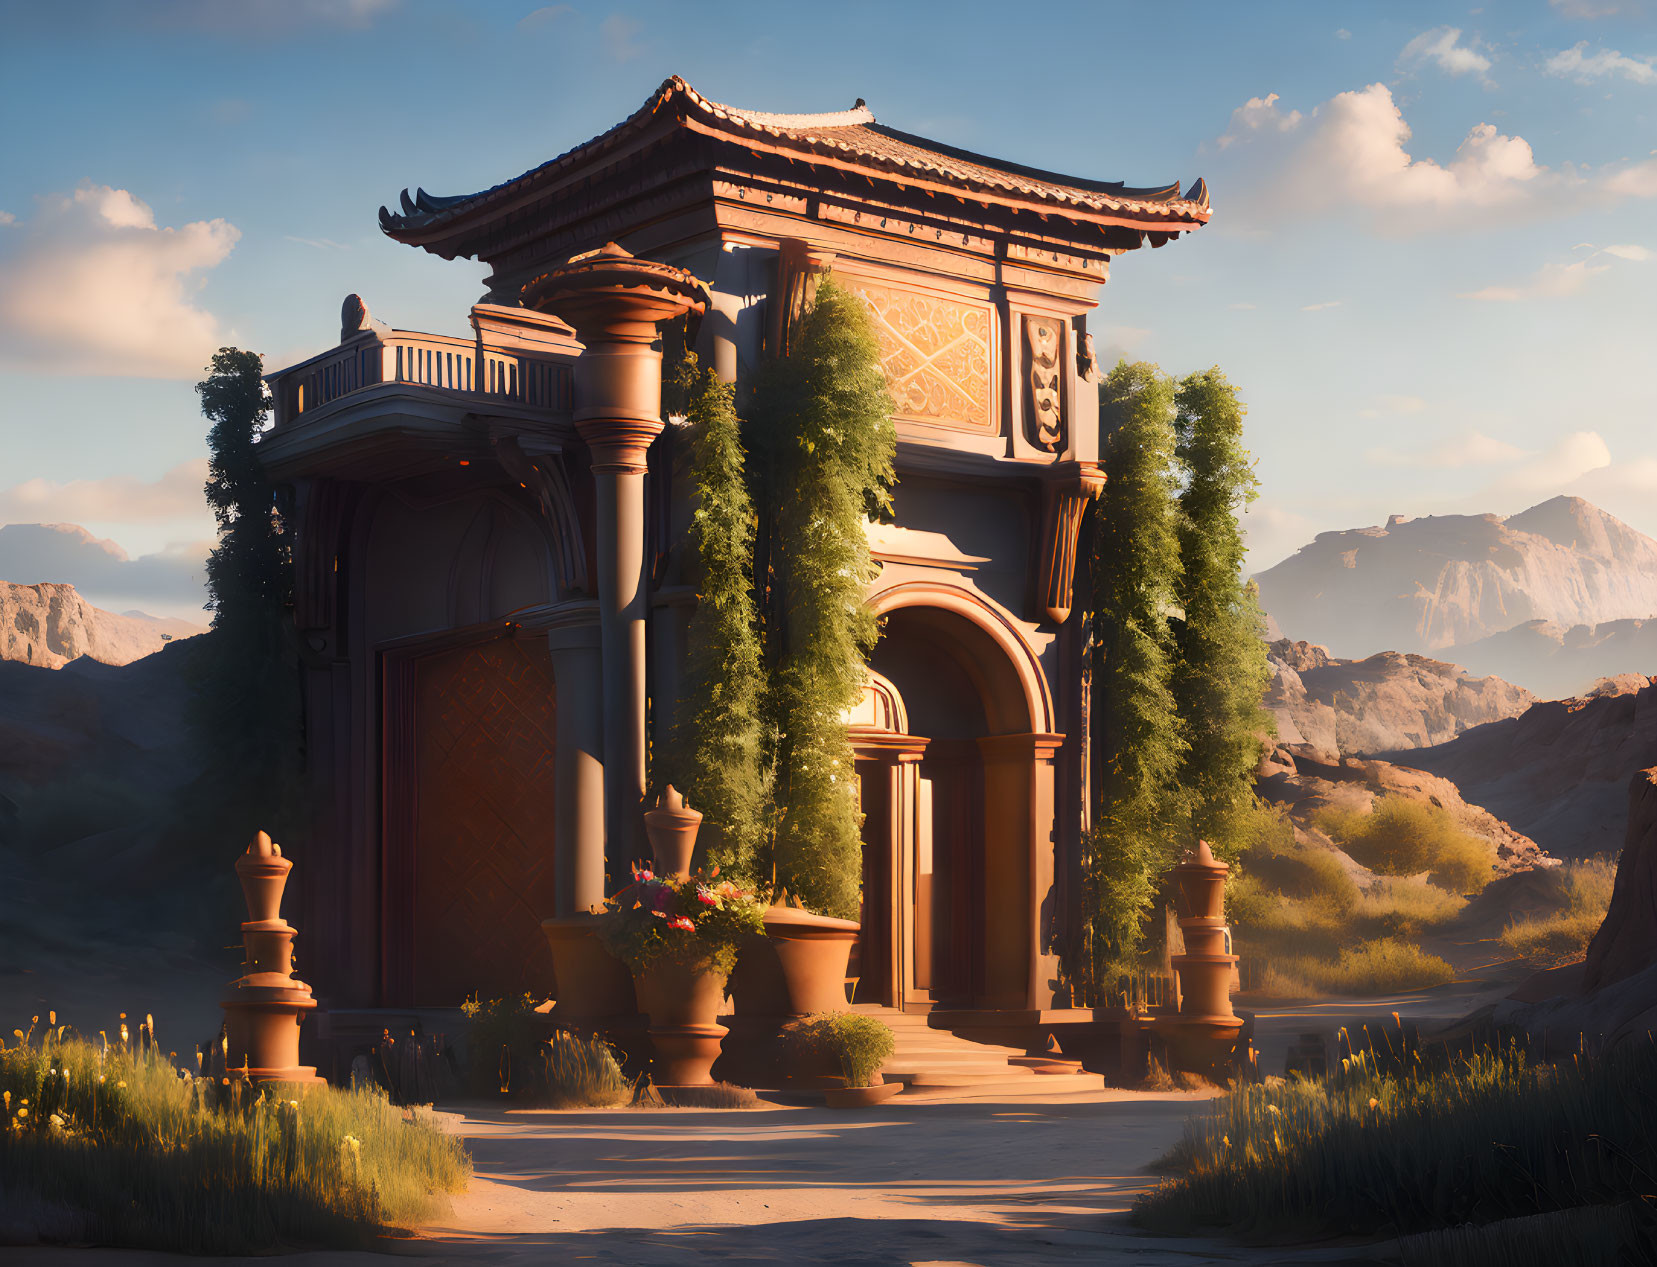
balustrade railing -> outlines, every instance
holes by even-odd
[[[571,355],[549,355],[522,348],[492,346],[482,340],[400,331],[375,331],[359,334],[336,349],[271,376],[277,428],[347,395],[385,383],[406,383],[451,392],[487,397],[555,411],[569,410],[572,403]]]

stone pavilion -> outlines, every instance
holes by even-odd
[[[270,375],[276,422],[259,447],[295,528],[296,620],[303,648],[306,756],[315,809],[296,906],[327,1036],[466,998],[557,989],[540,921],[589,909],[645,850],[639,825],[648,749],[670,726],[694,589],[687,583],[683,443],[660,416],[661,349],[688,346],[741,392],[765,359],[781,355],[824,272],[863,297],[877,328],[898,426],[896,523],[870,529],[879,571],[867,601],[885,620],[863,704],[852,719],[864,813],[864,911],[856,964],[858,1000],[1016,1021],[1061,1004],[1056,957],[1070,927],[1087,799],[1086,622],[1073,615],[1085,507],[1102,492],[1096,361],[1087,322],[1116,257],[1165,245],[1210,219],[1205,183],[1144,188],[1053,174],[955,149],[881,124],[864,104],[826,115],[768,114],[720,106],[675,77],[611,130],[487,191],[452,198],[406,192],[379,220],[389,238],[447,259],[475,257],[492,271],[461,335],[391,329],[349,296],[336,348]]]

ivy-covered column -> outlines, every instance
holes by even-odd
[[[575,426],[590,450],[596,497],[597,576],[602,662],[606,855],[613,879],[634,859],[645,856],[641,811],[645,786],[646,718],[644,482],[648,447],[664,427],[661,415],[661,354],[657,344],[659,323],[705,308],[708,292],[692,274],[680,268],[636,258],[613,242],[531,281],[524,289],[525,305],[569,320],[586,346],[575,367]]]

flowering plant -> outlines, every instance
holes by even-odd
[[[734,968],[739,945],[746,935],[764,935],[764,905],[753,892],[718,878],[718,869],[677,879],[656,877],[649,868],[634,868],[634,882],[608,900],[598,934],[606,947],[632,969],[644,969],[663,957],[688,965],[705,965],[722,974]]]

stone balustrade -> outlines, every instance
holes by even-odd
[[[566,414],[572,407],[572,365],[581,348],[566,324],[526,310],[479,304],[472,309],[473,338],[392,329],[370,318],[360,300],[353,295],[347,299],[345,327],[338,347],[266,376],[274,398],[275,426],[279,429],[348,395],[386,384],[409,384],[440,391],[495,399]]]

